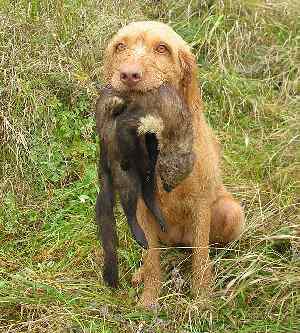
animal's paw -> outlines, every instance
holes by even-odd
[[[211,263],[210,263],[205,267],[204,271],[202,268],[198,270],[199,269],[197,269],[193,271],[192,285],[192,293],[195,295],[193,296],[210,294],[212,285],[213,285],[214,281],[214,275],[212,269]]]
[[[124,104],[125,103],[124,99],[121,98],[117,96],[113,96],[112,98],[111,96],[110,102],[110,106],[113,108],[115,108],[119,106]]]
[[[118,271],[117,267],[112,266],[104,265],[103,270],[103,278],[106,283],[110,288],[114,288],[114,289],[118,287]]]
[[[208,310],[212,305],[212,300],[213,296],[211,290],[207,290],[205,291],[203,290],[196,295],[198,296],[194,296],[193,305],[199,310]]]
[[[150,292],[144,291],[139,302],[139,306],[145,309],[153,311],[157,311],[159,308],[158,298]]]
[[[133,275],[131,281],[133,286],[137,286],[141,284],[143,282],[144,276],[143,267],[140,267]]]
[[[164,128],[164,125],[162,119],[159,117],[158,117],[151,115],[147,115],[144,117],[140,118],[140,122],[138,128],[138,135],[142,136],[148,133],[151,133],[156,134],[156,135],[159,139]]]
[[[113,115],[116,116],[121,113],[125,105],[125,101],[123,98],[116,96],[111,96],[106,102],[105,108],[106,110],[110,110]]]

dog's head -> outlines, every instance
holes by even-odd
[[[111,84],[117,91],[145,91],[157,88],[165,83],[170,84],[183,93],[196,81],[196,64],[195,59],[186,42],[169,26],[160,22],[146,21],[134,22],[120,29],[112,39],[107,48],[105,53],[104,70],[104,74],[106,82]]]

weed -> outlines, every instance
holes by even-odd
[[[100,0],[50,1],[23,0],[10,2],[2,0],[0,4],[0,141],[0,332],[160,332],[299,332],[300,322],[299,304],[300,260],[297,179],[299,175],[298,151],[299,137],[300,8],[297,1],[141,1],[104,1]],[[96,162],[98,147],[94,126],[93,105],[101,79],[102,53],[105,43],[119,27],[130,21],[147,18],[161,20],[171,24],[192,46],[199,64],[199,79],[208,120],[220,139],[224,149],[224,181],[245,207],[247,227],[240,241],[211,251],[216,277],[213,298],[204,306],[189,298],[190,255],[179,249],[163,249],[164,283],[159,312],[149,313],[136,307],[139,290],[130,285],[131,274],[139,266],[141,251],[129,235],[120,207],[116,211],[120,242],[119,248],[121,288],[112,292],[103,283],[101,275],[102,254],[94,222],[94,204],[98,188]]]

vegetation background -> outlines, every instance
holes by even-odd
[[[297,191],[299,145],[300,73],[300,4],[298,0],[275,1],[243,0],[176,1],[26,0],[0,0],[0,295],[0,332],[146,332],[250,332],[300,332],[300,271],[299,222],[296,218],[299,195]],[[141,289],[134,289],[130,283],[131,274],[140,264],[141,250],[130,237],[121,210],[117,211],[120,241],[119,251],[122,286],[114,292],[105,287],[101,275],[102,251],[98,240],[94,218],[94,206],[97,189],[96,157],[98,153],[93,107],[101,77],[102,52],[106,42],[119,27],[132,20],[157,19],[168,23],[191,44],[199,62],[199,79],[208,120],[222,142],[224,149],[224,181],[245,206],[247,227],[240,241],[211,253],[216,275],[213,298],[207,306],[200,306],[189,295],[190,257],[178,249],[163,250],[164,282],[159,311],[152,313],[139,309],[136,305]]]

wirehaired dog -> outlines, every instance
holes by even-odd
[[[169,26],[160,22],[144,21],[131,23],[120,29],[111,40],[106,48],[104,60],[104,79],[106,83],[111,85],[116,91],[123,92],[129,96],[153,90],[167,83],[175,89],[186,104],[192,118],[193,138],[192,149],[195,155],[195,159],[192,171],[171,192],[165,190],[157,171],[157,181],[158,187],[157,194],[161,209],[167,225],[167,232],[162,232],[143,200],[139,199],[137,207],[137,220],[145,234],[149,247],[143,261],[143,266],[133,278],[134,283],[144,281],[144,289],[140,302],[144,307],[151,307],[157,305],[161,283],[160,242],[169,246],[180,244],[192,247],[192,291],[197,297],[208,290],[212,279],[209,252],[209,244],[217,242],[224,244],[239,238],[244,226],[244,218],[243,209],[223,184],[220,165],[220,149],[217,141],[205,118],[197,78],[197,66],[195,58],[186,42]],[[171,140],[175,146],[176,135]]]

